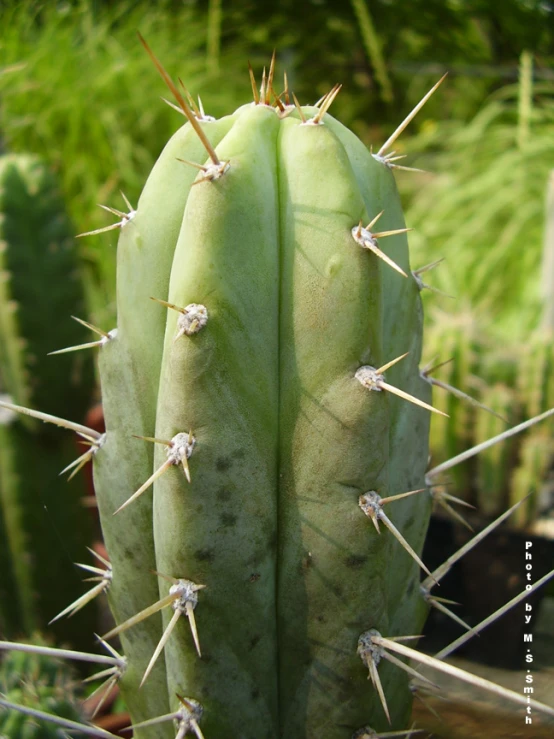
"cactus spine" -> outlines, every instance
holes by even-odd
[[[84,300],[72,230],[53,175],[40,159],[32,155],[5,155],[0,158],[0,392],[9,394],[12,402],[40,407],[47,412],[73,416],[83,415],[90,399],[93,366],[89,356],[65,355],[58,365],[46,355],[49,350],[82,340],[84,327],[66,319],[68,313],[82,313]],[[68,556],[80,557],[87,530],[87,515],[79,499],[79,486],[74,484],[60,491],[59,474],[75,455],[75,443],[61,432],[28,417],[20,418],[6,412],[0,419],[0,527],[3,531],[2,564],[0,568],[0,630],[4,635],[29,634],[36,629],[45,629],[48,622],[82,589],[78,576],[60,578]],[[63,628],[64,638],[83,644],[90,642],[83,630],[92,626],[90,616]]]

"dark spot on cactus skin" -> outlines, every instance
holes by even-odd
[[[320,623],[325,623],[326,621],[324,616],[322,615],[318,615],[317,617],[317,621]]]
[[[252,583],[257,582],[260,578],[261,577],[260,573],[254,573],[250,575],[249,580]]]
[[[224,457],[219,457],[216,461],[216,469],[221,472],[227,471],[232,465],[232,459]]]
[[[222,526],[226,528],[232,527],[236,524],[237,520],[237,516],[231,513],[227,512],[220,513],[220,521]]]
[[[345,562],[347,567],[352,568],[356,568],[360,567],[367,562],[368,558],[366,555],[351,554],[347,558]]]
[[[208,562],[212,562],[215,558],[214,549],[200,549],[195,552],[195,558],[199,561]]]
[[[256,635],[250,639],[248,650],[252,651],[256,645],[257,645],[261,638],[261,636],[260,635]]]
[[[259,689],[254,689],[251,693],[251,698],[254,700],[258,699],[260,695],[260,693]]]
[[[231,491],[225,488],[221,488],[217,493],[217,495],[218,499],[224,502],[230,500],[230,499],[232,495]]]

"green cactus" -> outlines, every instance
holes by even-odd
[[[5,155],[0,158],[0,391],[9,395],[12,403],[39,406],[48,412],[76,417],[83,416],[91,397],[93,364],[85,355],[62,355],[57,362],[46,352],[82,340],[84,327],[66,319],[68,313],[82,313],[84,303],[72,230],[53,175],[41,160],[31,155]],[[80,556],[84,542],[88,541],[88,516],[81,503],[82,485],[75,483],[60,491],[59,474],[75,457],[75,443],[60,431],[30,418],[4,414],[0,421],[0,526],[4,534],[1,553],[0,588],[4,596],[0,605],[0,631],[5,635],[28,634],[35,629],[45,629],[49,620],[81,590],[80,577],[59,577],[69,558]],[[84,645],[83,628],[92,625],[89,615],[70,625],[58,628],[58,634]]]
[[[120,212],[118,253],[117,330],[102,334],[99,363],[107,434],[94,436],[90,449],[103,531],[110,559],[90,594],[106,590],[117,625],[102,638],[121,637],[125,661],[114,651],[106,677],[118,680],[138,739],[198,738],[336,739],[406,733],[411,705],[410,668],[393,653],[431,660],[398,642],[419,633],[433,599],[429,592],[438,579],[419,558],[433,501],[426,487],[431,384],[419,370],[422,336],[421,280],[411,272],[404,222],[393,174],[392,142],[437,85],[375,155],[327,112],[338,86],[317,106],[290,105],[288,89],[278,98],[273,92],[273,65],[253,103],[216,122],[188,104],[146,46],[189,121],[169,141],[149,177],[136,209]],[[31,410],[31,415],[85,432],[82,427]],[[420,587],[419,568],[429,575]]]
[[[21,706],[41,710],[49,714],[77,722],[83,721],[83,714],[78,703],[78,690],[79,682],[74,670],[59,658],[16,651],[4,654],[0,666],[0,691],[6,700],[14,702]],[[60,730],[50,722],[37,720],[29,721],[28,717],[16,711],[1,711],[0,716],[0,736],[10,739],[58,739],[61,735]],[[33,643],[43,645],[44,641],[40,635],[33,635]]]
[[[101,350],[100,367],[107,431],[106,442],[95,458],[95,475],[104,535],[115,576],[108,594],[119,624],[162,598],[165,628],[178,622],[160,658],[141,691],[136,690],[162,635],[160,616],[149,618],[121,634],[130,667],[120,686],[136,723],[176,707],[176,694],[198,700],[203,708],[202,731],[213,736],[261,737],[318,735],[337,737],[368,722],[387,725],[378,696],[368,691],[366,657],[356,654],[360,635],[372,627],[394,635],[420,629],[426,608],[416,589],[418,566],[389,534],[378,536],[367,518],[380,517],[378,499],[362,504],[361,496],[375,490],[383,497],[421,487],[427,459],[428,411],[381,390],[382,375],[374,371],[409,352],[409,356],[385,374],[387,383],[428,402],[431,388],[419,375],[422,318],[418,285],[411,276],[402,214],[390,166],[371,155],[351,133],[319,108],[280,109],[267,102],[246,106],[219,122],[195,123],[209,140],[210,159],[200,174],[177,159],[203,162],[203,143],[190,123],[168,143],[145,187],[134,217],[123,225],[118,247],[118,335]],[[429,497],[393,503],[391,516],[416,548],[421,549],[430,509]],[[411,701],[407,683],[392,669],[383,671],[382,679],[396,726],[406,725]],[[358,224],[376,221],[380,211],[379,233],[394,232],[383,247],[396,265],[383,264],[374,253],[378,237]],[[131,491],[141,491],[155,470],[165,470],[153,487],[128,505]],[[162,440],[152,462],[152,444],[133,438],[133,434]],[[197,620],[198,638],[180,614]],[[169,736],[167,729],[150,729],[144,736]],[[178,311],[154,304],[150,297],[165,301]],[[136,583],[137,571],[145,573],[146,582]],[[383,577],[389,561],[395,575]],[[154,568],[162,577],[147,576]]]

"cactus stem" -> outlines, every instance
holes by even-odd
[[[177,325],[178,329],[174,338],[175,341],[184,335],[193,335],[197,333],[207,324],[208,318],[208,312],[205,306],[201,304],[190,304],[183,308],[176,305],[151,296],[151,299],[170,309],[177,311],[181,314]]]
[[[376,239],[400,233],[404,233],[413,229],[401,229],[373,234],[370,229],[382,215],[383,211],[381,211],[368,225],[365,229],[362,225],[362,222],[352,228],[352,235],[355,241],[362,247],[371,251],[377,256],[402,275],[407,278],[407,274],[391,259],[380,249],[376,242]]]
[[[393,133],[385,142],[375,156],[381,158],[399,136],[413,119],[440,85],[448,74],[444,74],[440,79],[424,96],[421,100],[406,117]]]
[[[554,717],[554,708],[548,706],[523,695],[510,690],[442,661],[377,634],[372,634],[371,639],[373,644],[394,651],[419,663],[437,670],[475,686],[491,692],[498,696],[519,704],[545,713]],[[387,655],[383,651],[383,656]]]
[[[523,503],[530,497],[527,495],[498,517],[484,529],[476,535],[452,555],[430,575],[431,579],[436,583],[449,572],[452,566],[463,556],[474,547],[490,533]],[[420,585],[421,589],[428,591],[433,586],[427,577]]]
[[[377,369],[368,365],[360,367],[355,373],[355,377],[366,389],[378,391],[386,390],[414,404],[443,416],[448,417],[448,415],[413,396],[395,387],[384,381],[383,372],[405,357],[409,353],[406,353]]]
[[[201,718],[203,713],[203,709],[199,702],[190,698],[185,698],[176,694],[182,706],[178,711],[141,722],[128,727],[123,731],[151,726],[171,720],[178,721],[178,732],[175,739],[183,739],[191,730],[196,735],[197,739],[205,739],[198,722]]]
[[[74,431],[81,436],[89,441],[98,443],[104,435],[97,431],[76,423],[60,418],[56,416],[2,401],[0,401],[0,407],[38,419],[46,423],[50,423],[54,425]]]
[[[120,506],[112,515],[117,514],[140,496],[144,492],[163,474],[173,465],[182,465],[186,479],[190,484],[191,480],[188,459],[191,455],[197,441],[190,430],[188,434],[183,432],[178,433],[170,440],[163,440],[152,437],[147,437],[135,436],[138,438],[155,443],[160,443],[168,446],[167,452],[168,458],[135,493]]]
[[[91,725],[87,725],[24,706],[18,705],[0,698],[0,706],[10,710],[14,710],[37,719],[52,723],[69,730],[78,731],[84,734],[102,739],[117,739],[116,736],[98,727]]]
[[[537,581],[530,587],[523,590],[516,596],[477,625],[472,630],[473,633],[468,633],[463,635],[434,655],[435,659],[443,659],[461,646],[471,638],[503,615],[513,607],[529,596],[535,591],[551,579],[554,575],[554,570],[552,570]]]
[[[342,84],[335,84],[333,88],[326,94],[322,100],[317,114],[311,119],[307,123],[314,125],[322,124],[322,119],[325,114],[329,109],[342,87]]]
[[[551,409],[509,429],[496,436],[469,449],[435,467],[426,474],[429,479],[435,477],[442,472],[472,457],[499,442],[514,435],[551,416],[554,415],[554,408]]]
[[[176,86],[167,73],[161,63],[154,54],[141,34],[137,32],[138,37],[141,43],[154,64],[160,75],[172,93],[200,139],[212,161],[215,165],[219,165],[220,162],[214,149],[195,116]]]
[[[434,579],[430,571],[425,565],[413,549],[384,512],[382,507],[385,502],[416,493],[422,490],[418,490],[392,497],[387,499],[383,499],[374,491],[368,491],[359,497],[359,505],[361,509],[372,521],[378,533],[380,533],[378,521],[381,520],[401,545],[417,563],[430,577]]]

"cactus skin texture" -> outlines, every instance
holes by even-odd
[[[118,624],[168,595],[172,577],[199,585],[194,612],[200,646],[198,650],[186,615],[169,606],[121,633],[128,666],[120,685],[134,724],[179,709],[178,695],[198,701],[204,710],[199,723],[204,737],[346,739],[366,724],[381,730],[389,725],[357,648],[361,634],[373,628],[387,635],[418,634],[428,609],[419,591],[419,567],[386,529],[379,534],[359,504],[360,495],[374,490],[383,497],[424,487],[430,412],[384,390],[372,391],[355,377],[360,366],[380,367],[408,352],[408,356],[385,372],[386,382],[429,404],[431,386],[418,374],[423,321],[418,285],[411,275],[406,234],[393,234],[381,247],[407,275],[403,276],[357,242],[353,232],[383,211],[377,232],[405,228],[391,167],[370,153],[354,135],[329,115],[307,107],[286,113],[262,103],[245,106],[220,121],[198,121],[226,169],[213,179],[176,159],[205,162],[205,150],[189,122],[170,140],[148,179],[134,216],[122,225],[118,248],[118,334],[100,350],[100,370],[107,431],[105,444],[94,458],[94,475],[105,541],[113,569],[109,600]],[[425,493],[391,503],[387,513],[416,551],[421,551],[430,513],[431,497]],[[394,728],[407,726],[411,703],[407,674],[383,661],[379,670]],[[135,434],[169,442],[179,433],[189,445],[190,484],[180,463],[170,464],[149,489],[113,515],[167,460],[168,446],[134,438]],[[195,334],[177,336],[180,313],[150,301],[152,297],[182,308],[197,303],[207,307],[208,323]],[[178,620],[142,689],[137,688],[167,624],[175,616]],[[171,726],[160,724],[136,729],[137,739],[174,737]]]
[[[47,713],[75,721],[83,721],[83,715],[78,705],[76,689],[78,682],[73,667],[56,658],[19,652],[3,653],[0,668],[0,690],[5,698],[22,706],[42,710]],[[60,739],[60,728],[46,721],[34,720],[30,721],[26,715],[13,711],[0,711],[0,736],[10,739]],[[44,643],[42,638],[35,634],[32,643],[40,645]]]
[[[66,354],[56,359],[46,356],[48,351],[83,340],[83,327],[67,318],[68,314],[82,314],[84,303],[83,287],[80,282],[73,232],[52,173],[40,159],[32,155],[5,155],[0,158],[0,393],[9,395],[13,403],[39,407],[47,412],[74,418],[82,417],[90,401],[94,366],[89,356]],[[36,629],[45,629],[50,619],[83,590],[77,573],[62,577],[68,557],[81,559],[83,544],[88,542],[88,516],[81,503],[82,479],[60,489],[59,473],[76,457],[75,442],[60,430],[30,418],[4,413],[0,415],[0,526],[3,542],[0,552],[0,632],[5,636],[27,634]],[[81,614],[73,623],[55,626],[54,633],[76,644],[91,644],[84,630],[92,627],[91,615]]]

